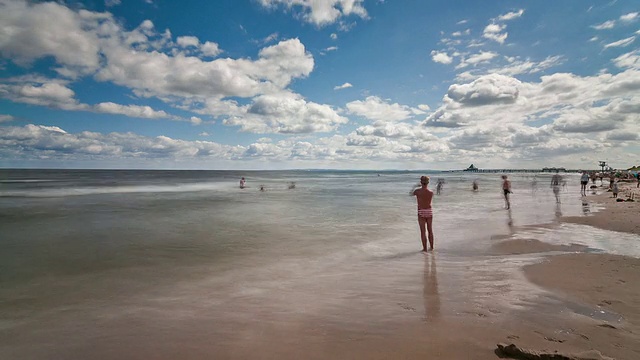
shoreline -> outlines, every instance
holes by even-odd
[[[591,214],[587,216],[580,216],[562,217],[561,220],[565,222],[591,226],[606,230],[630,233],[640,235],[640,202],[640,188],[636,188],[635,183],[619,183],[620,190],[617,198],[626,199],[629,194],[635,194],[635,202],[618,202],[612,197],[612,193],[606,191],[600,194],[594,195],[590,195],[583,199],[583,205],[585,200],[589,203],[604,206],[602,210]]]
[[[615,255],[604,253],[588,253],[574,245],[553,245],[527,239],[528,240],[509,240],[510,244],[502,244],[502,249],[514,253],[525,253],[527,249],[534,251],[565,251],[559,255],[548,254],[542,262],[525,266],[521,269],[528,281],[550,292],[551,296],[569,304],[568,308],[574,312],[564,319],[565,323],[549,324],[548,330],[552,330],[556,337],[547,337],[556,345],[549,348],[555,351],[566,351],[571,344],[581,351],[597,350],[604,356],[612,356],[617,359],[640,359],[640,286],[637,282],[637,276],[640,272],[640,259],[629,256]],[[640,235],[640,222],[637,221],[640,204],[637,191],[634,183],[622,185],[618,197],[626,199],[628,194],[635,191],[636,202],[616,202],[609,191],[586,198],[589,203],[604,206],[601,210],[586,216],[562,217],[562,222],[584,225],[612,231],[622,232]],[[517,346],[539,350],[549,350],[535,347],[525,341]],[[570,324],[571,332],[562,331]]]

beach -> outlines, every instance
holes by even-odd
[[[421,174],[408,172],[376,173],[365,172],[183,173],[82,173],[4,174],[5,182],[22,180],[19,186],[0,192],[0,207],[4,229],[0,297],[0,357],[10,359],[177,359],[400,359],[495,359],[498,342],[544,353],[559,352],[579,358],[639,359],[640,353],[640,289],[634,279],[640,269],[640,239],[633,225],[638,203],[615,203],[602,188],[582,199],[579,195],[577,177],[569,175],[567,189],[562,192],[562,204],[556,204],[548,185],[549,175],[513,175],[512,211],[503,209],[498,175],[430,174],[447,180],[442,195],[434,198],[436,252],[421,253],[413,197],[406,196]],[[236,189],[239,176],[247,176],[248,189]],[[49,180],[45,186],[29,187],[36,178]],[[479,178],[480,191],[471,192],[471,181]],[[601,219],[615,216],[617,227]],[[287,189],[288,180],[296,182],[296,190]],[[258,192],[258,185],[265,184],[266,192]]]

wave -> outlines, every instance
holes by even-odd
[[[232,190],[237,187],[229,183],[211,182],[207,183],[190,183],[166,185],[144,185],[122,186],[83,187],[56,188],[0,191],[0,197],[56,197],[79,196],[107,194],[146,193],[194,192],[205,191],[215,191]]]

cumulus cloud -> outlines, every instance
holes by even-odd
[[[448,91],[447,96],[454,101],[469,106],[478,106],[494,104],[506,104],[513,103],[518,99],[520,82],[514,78],[496,74],[484,76],[472,82],[473,83],[459,85],[455,84],[450,86]]]
[[[198,38],[194,36],[180,36],[179,38],[178,36],[176,41],[179,46],[185,48],[190,46],[193,47],[198,47],[200,43]]]
[[[373,121],[383,121],[390,122],[406,120],[411,117],[413,113],[410,107],[396,103],[392,103],[375,96],[369,96],[363,101],[358,100],[347,103],[346,106],[349,113],[354,115],[361,116]]]
[[[0,84],[0,96],[13,101],[18,102],[67,110],[82,110],[89,107],[79,103],[75,96],[75,92],[69,88],[63,83],[50,80],[42,83],[34,82],[10,84]]]
[[[86,131],[74,134],[66,132],[60,128],[29,124],[23,127],[5,127],[0,134],[0,154],[10,154],[19,158],[81,158],[87,156],[123,159],[130,158],[145,158],[149,159],[158,158],[220,158],[227,159],[240,158],[245,148],[203,141],[188,141],[178,140],[163,136],[152,138],[129,133],[116,133],[104,134]]]
[[[100,66],[98,27],[101,23],[113,21],[111,15],[106,13],[95,13],[83,10],[76,12],[60,4],[52,2],[40,3],[31,3],[24,1],[2,1],[0,15],[0,23],[4,25],[0,27],[0,53],[3,57],[12,59],[15,63],[25,66],[42,57],[51,56],[61,65],[70,67],[84,73],[95,71]]]
[[[214,57],[215,57],[222,53],[222,50],[220,49],[218,44],[214,42],[207,41],[201,45],[200,48],[201,53],[205,56]]]
[[[336,86],[332,89],[336,90],[339,90],[353,87],[353,85],[347,82],[341,85],[337,86]]]
[[[448,64],[452,63],[453,60],[454,59],[445,52],[434,51],[436,50],[432,51],[431,50],[432,61],[436,62],[437,63]]]
[[[0,43],[0,54],[23,66],[46,56],[53,56],[59,65],[58,72],[73,78],[79,75],[93,73],[95,80],[109,82],[128,88],[139,97],[156,97],[182,109],[201,113],[212,109],[211,116],[236,117],[245,111],[234,102],[225,98],[251,98],[284,92],[293,79],[308,77],[314,66],[314,59],[299,39],[288,39],[261,49],[256,59],[216,59],[209,62],[188,53],[214,57],[221,53],[217,43],[207,41],[203,43],[194,36],[179,36],[174,44],[170,30],[158,34],[151,21],[146,20],[132,31],[127,31],[110,14],[83,10],[75,11],[56,3],[30,3],[19,0],[2,5],[11,8],[0,13],[0,21],[8,26],[0,27]],[[62,81],[43,84],[2,84],[0,96],[17,101],[72,110],[89,109],[89,105],[79,104],[74,98],[74,92]],[[153,118],[166,115],[148,108],[119,107],[114,104],[95,106],[92,111],[104,111]],[[352,4],[348,2],[341,3],[341,12],[357,13],[358,3]],[[318,112],[324,114],[327,107],[308,102],[311,108],[319,106]],[[264,128],[272,128],[270,118],[266,116]],[[304,129],[327,129],[327,126],[309,126]],[[184,104],[201,104],[193,110]],[[250,117],[254,123],[261,120],[255,114]],[[55,22],[43,20],[51,18],[60,19]],[[11,28],[11,37],[7,32]]]
[[[101,113],[118,114],[127,116],[132,117],[153,119],[164,118],[168,118],[171,116],[164,111],[157,111],[148,106],[130,105],[122,105],[111,102],[105,102],[96,104],[93,108],[95,112]]]
[[[334,109],[329,106],[306,101],[300,95],[288,92],[283,92],[276,94],[256,96],[249,106],[243,109],[242,113],[224,120],[224,124],[232,126],[240,126],[242,131],[260,133],[273,133],[296,134],[316,132],[328,132],[334,130],[341,124],[347,123],[348,119],[339,115]]]
[[[363,5],[364,0],[259,0],[259,3],[268,8],[274,8],[279,5],[283,5],[289,9],[296,7],[301,8],[304,20],[317,26],[323,26],[334,23],[339,19],[346,16],[355,15],[365,19],[369,18],[367,12]]]
[[[503,44],[508,36],[507,32],[501,33],[506,29],[506,25],[493,23],[486,26],[483,32],[483,37],[497,42]]]

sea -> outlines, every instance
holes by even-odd
[[[0,359],[243,358],[250,344],[269,343],[286,345],[328,342],[328,330],[338,328],[344,333],[383,333],[411,317],[429,321],[488,306],[506,311],[526,306],[542,292],[526,282],[519,268],[523,265],[541,260],[540,253],[511,257],[491,255],[488,249],[497,242],[512,238],[537,239],[556,244],[581,244],[594,251],[640,255],[639,251],[626,247],[631,236],[558,221],[563,216],[587,216],[602,209],[579,195],[579,174],[563,174],[566,183],[561,192],[561,204],[556,202],[550,187],[550,173],[508,173],[512,183],[511,210],[505,209],[501,188],[501,174],[427,171],[341,171],[317,170],[259,171],[193,171],[0,169]],[[414,197],[409,195],[422,174],[430,176],[432,190],[439,179],[445,183],[433,200],[435,253],[422,254]],[[239,178],[246,178],[247,188],[239,189]],[[478,182],[479,191],[472,191],[472,181]],[[502,297],[490,296],[500,290]]]

